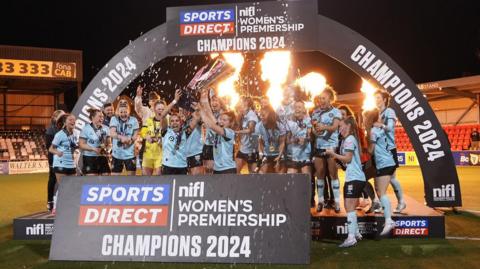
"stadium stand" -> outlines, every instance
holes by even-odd
[[[452,151],[456,151],[469,150],[470,144],[470,135],[473,128],[480,129],[480,124],[471,124],[467,125],[456,125],[458,126],[448,125],[442,127],[448,136]],[[395,130],[395,137],[398,151],[413,151],[413,148],[409,139],[404,129],[398,126]]]
[[[17,161],[40,160],[47,160],[47,150],[45,145],[44,136],[45,130],[43,129],[24,130],[18,129],[13,129],[9,130],[0,130],[0,161]]]

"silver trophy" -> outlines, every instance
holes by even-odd
[[[198,102],[200,98],[200,90],[213,86],[212,85],[234,73],[234,68],[227,63],[220,55],[216,58],[211,60],[205,65],[199,69],[193,78],[189,83],[183,90],[183,93],[178,105],[182,108],[187,110],[192,111],[192,106],[191,108],[193,102]]]

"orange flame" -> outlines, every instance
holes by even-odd
[[[310,72],[304,76],[298,79],[297,78],[296,84],[310,97],[310,101],[306,102],[305,105],[306,108],[309,109],[314,107],[313,99],[316,95],[317,97],[327,85],[327,83],[326,79],[322,74],[315,72]]]
[[[222,98],[222,97],[227,99],[228,105],[230,109],[234,109],[240,99],[240,95],[239,95],[237,90],[238,82],[241,70],[244,63],[244,56],[240,53],[221,53],[226,62],[232,66],[235,70],[233,74],[227,78],[217,84],[217,95]],[[211,57],[214,58],[218,56],[218,54],[212,54]]]
[[[367,80],[363,79],[362,80],[361,92],[363,92],[364,96],[364,98],[362,108],[363,111],[367,111],[376,108],[376,104],[374,94],[377,89],[370,83]]]
[[[283,87],[288,75],[291,62],[291,55],[290,51],[273,51],[269,52],[266,52],[263,58],[260,63],[261,65],[262,73],[261,77],[263,81],[269,81],[269,88],[266,94],[269,99],[270,103],[274,109],[280,106],[283,98],[284,87]]]

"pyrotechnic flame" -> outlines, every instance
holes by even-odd
[[[261,65],[262,73],[261,77],[263,81],[269,81],[269,88],[266,94],[270,101],[271,106],[275,109],[280,106],[283,98],[283,93],[284,89],[283,84],[286,82],[291,62],[291,55],[290,51],[273,51],[269,52],[266,52],[263,58],[260,63]]]
[[[322,74],[315,72],[310,72],[304,76],[298,79],[297,79],[296,83],[307,95],[310,99],[311,100],[305,103],[305,107],[308,109],[313,108],[314,106],[313,98],[318,95],[324,90],[327,85],[326,79]]]
[[[363,92],[364,96],[364,102],[363,100],[362,110],[365,111],[371,110],[375,108],[376,108],[376,104],[374,94],[377,89],[365,79],[362,79],[362,83],[361,92]]]
[[[233,74],[224,80],[218,83],[217,88],[217,95],[222,98],[223,97],[227,98],[229,108],[233,110],[240,99],[237,89],[237,84],[244,61],[244,56],[240,53],[221,53],[226,62],[232,66],[235,70]],[[219,55],[212,54],[211,57],[214,58]]]

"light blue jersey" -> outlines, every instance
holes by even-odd
[[[308,138],[307,140],[308,129],[312,128],[311,121],[310,117],[306,117],[302,120],[295,120],[297,121],[289,120],[287,123],[286,128],[287,134],[290,133],[292,139],[302,138],[306,139],[303,145],[296,143],[287,143],[287,158],[293,161],[299,162],[302,161],[309,161],[311,152],[311,144]]]
[[[332,126],[335,119],[341,120],[342,118],[341,112],[336,108],[332,107],[326,110],[317,109],[311,114],[312,121],[328,126]],[[338,129],[332,132],[329,132],[325,130],[316,136],[316,149],[338,148],[338,138],[339,134]]]
[[[361,161],[360,156],[360,150],[359,145],[357,139],[353,135],[349,135],[343,140],[341,145],[340,150],[341,155],[346,155],[347,152],[352,152],[353,154],[352,158],[350,162],[346,164],[345,182],[355,181],[353,180],[362,181],[366,181],[365,174],[363,173]]]
[[[174,168],[186,168],[187,164],[185,152],[185,147],[187,138],[186,137],[185,131],[180,131],[179,133],[175,132],[172,128],[168,128],[163,135],[162,143],[163,153],[162,155],[163,161],[162,165]]]
[[[387,137],[385,131],[382,129],[377,127],[373,127],[371,131],[370,137],[370,141],[375,144],[374,155],[375,162],[377,170],[388,167],[395,166],[395,163],[392,154],[390,150],[388,150]]]
[[[216,134],[215,138],[213,156],[214,154],[214,171],[223,171],[229,169],[236,169],[236,164],[234,158],[234,153],[235,133],[232,129],[228,128],[224,128],[225,135],[223,136]]]
[[[294,111],[294,107],[293,103],[289,103],[291,104],[285,105],[281,104],[277,109],[276,112],[278,119],[281,123],[285,125],[287,121],[292,120],[293,118]]]
[[[210,145],[214,145],[215,137],[216,133],[211,129],[210,128],[206,128],[205,137],[205,145],[212,146]],[[221,113],[219,112],[213,112],[215,118],[218,123],[218,118],[220,117]]]
[[[197,155],[202,153],[203,149],[202,134],[201,124],[197,124],[196,126],[187,137],[185,146],[186,150],[185,151],[186,157],[189,157]]]
[[[264,151],[265,156],[278,156],[279,154],[280,140],[280,136],[286,135],[285,126],[279,122],[277,122],[277,126],[274,130],[268,129],[264,126],[263,122],[259,122],[256,128],[256,132],[263,141]]]
[[[240,137],[240,146],[239,151],[245,154],[250,154],[256,151],[255,145],[256,143],[252,140],[254,139],[254,135],[250,134],[241,134]],[[257,124],[259,120],[257,115],[253,110],[249,110],[246,115],[242,117],[242,127],[241,125],[242,130],[247,129],[250,122],[255,122],[253,123]]]
[[[125,121],[121,120],[117,116],[113,116],[110,122],[110,128],[114,127],[118,135],[124,135],[122,136],[132,137],[135,131],[139,130],[139,125],[137,119],[131,116]],[[123,144],[119,143],[120,141],[115,138],[112,142],[112,156],[117,159],[126,160],[134,158],[134,142],[129,146],[125,148]]]
[[[388,127],[388,131],[386,131],[388,147],[389,150],[396,148],[395,141],[395,126],[397,118],[396,117],[395,111],[391,108],[386,108],[380,113],[380,117],[383,123],[384,124]]]
[[[97,129],[91,124],[87,124],[82,130],[79,137],[85,139],[88,146],[95,148],[99,148],[101,144],[106,144],[106,141],[109,134],[109,130],[108,126],[102,124],[102,127]],[[97,152],[84,150],[83,153],[84,156],[98,156]]]
[[[64,154],[60,157],[55,154],[53,156],[53,167],[71,168],[75,168],[75,165],[73,157],[73,152],[78,145],[76,138],[74,134],[69,135],[64,128],[56,133],[52,142],[52,145],[56,147],[57,150]]]

